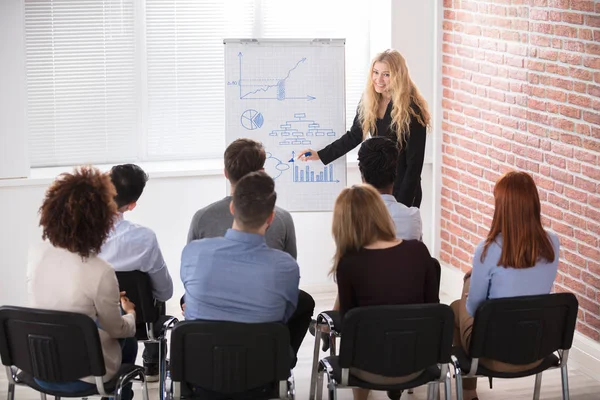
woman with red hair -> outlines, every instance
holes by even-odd
[[[556,234],[546,231],[541,224],[541,206],[535,182],[528,173],[512,171],[499,179],[494,188],[495,208],[491,227],[486,239],[477,246],[473,259],[473,267],[471,272],[466,274],[462,297],[451,304],[455,315],[455,345],[461,346],[468,351],[470,342],[474,314],[481,303],[488,299],[545,294],[550,293],[557,273],[559,253],[559,240]],[[510,372],[531,369],[540,363],[516,366],[482,358],[481,363],[491,370]],[[464,378],[463,383],[463,396],[465,400],[477,400],[476,386],[476,378]]]

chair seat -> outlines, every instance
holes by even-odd
[[[556,355],[552,354],[544,359],[537,367],[528,370],[516,372],[500,372],[489,369],[480,363],[478,363],[476,375],[499,378],[518,378],[533,375],[551,368],[558,367],[560,363],[559,359]],[[471,359],[466,353],[462,347],[454,347],[452,350],[453,355],[457,358],[462,372],[467,375],[470,371]]]
[[[45,389],[38,385],[32,376],[24,371],[20,371],[17,376],[17,383],[23,383],[37,391],[55,396],[72,398],[93,396],[99,394],[95,385],[84,391],[74,392],[52,391]],[[104,387],[107,394],[111,394],[115,392],[118,380],[120,376],[129,373],[140,367],[133,364],[123,364],[113,378],[109,381],[104,383]]]
[[[441,372],[440,368],[436,364],[427,368],[416,378],[407,382],[399,384],[390,384],[382,385],[364,381],[350,374],[348,381],[348,386],[354,386],[367,389],[384,391],[391,390],[403,390],[420,386],[439,379]],[[334,378],[338,384],[341,384],[341,373],[342,369],[339,364],[339,356],[330,356],[325,358],[330,364],[333,369],[333,374]]]

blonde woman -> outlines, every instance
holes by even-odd
[[[410,77],[405,58],[397,51],[388,49],[376,56],[372,61],[366,86],[351,129],[343,136],[321,150],[305,149],[300,153],[299,160],[321,160],[324,164],[328,164],[349,152],[369,136],[384,136],[393,139],[400,149],[397,166],[397,174],[393,189],[393,194],[397,201],[409,207],[420,207],[422,195],[420,180],[424,159],[426,139],[426,129],[430,122],[430,116],[426,102]]]
[[[335,276],[338,287],[339,310],[342,318],[352,308],[365,306],[439,303],[438,284],[434,264],[426,246],[421,241],[396,239],[394,224],[388,211],[379,193],[371,185],[361,184],[343,190],[338,197],[334,207],[332,232],[336,246],[333,266],[331,273]],[[376,383],[398,383],[414,379],[417,374],[404,377],[385,377],[368,373],[358,369],[352,369],[351,373],[360,379]],[[354,389],[354,400],[366,400],[370,391],[363,389]]]

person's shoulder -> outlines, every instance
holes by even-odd
[[[414,239],[410,240],[404,239],[400,245],[389,248],[393,251],[400,252],[406,252],[410,254],[417,254],[420,256],[426,255],[430,257],[429,251],[427,247],[424,243],[419,240]]]
[[[291,213],[284,209],[278,206],[275,206],[275,216],[283,219],[287,221],[288,220],[292,220],[292,218]]]
[[[550,230],[545,230],[546,233],[554,246],[557,247],[560,245],[560,240],[558,235],[554,232]]]
[[[264,254],[277,266],[285,266],[289,268],[296,269],[300,267],[297,262],[291,255],[284,251],[279,249],[276,249],[266,246],[261,249]]]
[[[231,197],[226,197],[210,204],[196,211],[194,215],[193,220],[197,222],[205,215],[217,212],[221,212],[224,209],[229,210],[229,205],[231,201]]]
[[[219,245],[227,242],[227,239],[223,237],[213,237],[211,238],[205,238],[194,240],[190,242],[184,247],[184,251],[199,251],[203,249],[212,248]]]

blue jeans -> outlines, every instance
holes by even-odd
[[[68,382],[63,382],[59,383],[42,381],[35,379],[37,384],[44,389],[50,391],[73,392],[78,392],[91,389],[96,387],[96,385],[79,380]],[[122,364],[134,364],[137,356],[138,348],[137,338],[127,338],[125,339],[119,339],[122,350]],[[133,400],[133,395],[132,384],[129,383],[123,387],[122,396],[122,400]]]

